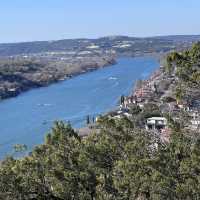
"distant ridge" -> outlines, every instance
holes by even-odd
[[[151,38],[164,39],[178,41],[191,41],[200,40],[200,35],[170,35],[168,36],[161,36],[149,37]]]
[[[154,50],[156,46],[164,47],[164,52],[172,48],[165,48],[166,46],[170,47],[177,46],[177,44],[182,43],[182,46],[189,46],[193,42],[200,41],[200,35],[171,35],[165,36],[144,37],[140,37],[118,36],[111,36],[103,37],[95,39],[87,39],[82,38],[76,39],[64,39],[60,40],[40,41],[27,42],[13,43],[4,43],[0,44],[0,56],[11,56],[23,54],[29,54],[45,52],[56,51],[78,51],[87,50],[87,47],[93,44],[97,46],[102,50],[113,50],[113,48],[118,51],[119,49],[124,50],[125,46],[119,46],[119,43],[123,43],[128,45],[128,41],[131,49],[136,47],[136,50],[139,45],[146,47],[149,42]]]
[[[68,41],[85,40],[96,41],[104,39],[112,40],[121,39],[157,39],[164,39],[169,40],[167,39],[174,40],[193,40],[200,39],[200,34],[197,34],[193,35],[161,35],[141,37],[139,36],[135,36],[117,35],[111,35],[95,38],[85,38],[87,37],[75,38],[60,39],[54,40],[41,40],[31,41],[13,42],[4,42],[0,43],[0,45],[7,45],[22,44],[27,43],[25,44],[32,43],[47,43],[45,42],[51,43],[63,41]]]

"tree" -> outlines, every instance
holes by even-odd
[[[175,199],[179,200],[186,199],[200,199],[200,139],[197,137],[192,137],[181,129],[169,115],[168,123],[170,123],[171,133],[169,143],[164,143],[153,135],[146,131],[138,128],[127,117],[117,120],[106,117],[102,117],[98,122],[99,129],[98,133],[93,133],[85,138],[80,138],[70,125],[62,122],[56,122],[50,133],[46,136],[45,143],[41,145],[36,146],[28,156],[18,159],[9,157],[1,162],[0,167],[0,199],[24,199],[75,200],[123,200],[127,199],[146,200]],[[147,110],[152,112],[157,110],[156,106],[151,105]]]
[[[125,99],[124,95],[122,95],[120,99],[120,104],[123,105],[124,105]]]
[[[182,87],[181,89],[181,87],[177,87],[175,92],[175,96],[177,103],[178,105],[183,98],[184,94]]]
[[[150,165],[151,151],[149,147],[153,144],[150,139],[144,132],[139,131],[134,133],[134,139],[126,144],[122,159],[116,162],[113,173],[114,179],[114,185],[118,190],[120,199],[150,199],[151,193],[151,178],[152,170]]]
[[[86,119],[86,124],[89,125],[90,123],[90,119],[89,114]]]

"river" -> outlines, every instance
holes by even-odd
[[[129,94],[133,87],[136,80],[147,78],[154,70],[158,68],[159,64],[156,59],[149,57],[140,57],[136,58],[124,58],[118,59],[118,63],[115,65],[103,68],[95,71],[80,75],[71,79],[56,83],[49,86],[29,91],[22,94],[17,97],[5,100],[0,103],[0,159],[13,152],[13,144],[26,144],[31,149],[34,145],[41,144],[43,141],[44,136],[50,129],[54,121],[57,120],[70,121],[74,127],[80,127],[85,125],[87,115],[94,116],[104,113],[116,107],[120,97],[123,93],[125,95]]]

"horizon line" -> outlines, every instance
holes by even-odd
[[[110,35],[100,36],[92,38],[91,36],[91,38],[87,37],[76,37],[56,39],[42,40],[36,40],[24,41],[8,42],[0,42],[0,45],[17,44],[27,43],[42,42],[55,42],[65,40],[95,40],[103,38],[120,37],[139,38],[138,39],[152,38],[163,37],[176,37],[187,36],[185,37],[194,36],[200,36],[200,32],[199,34],[175,34],[159,35],[143,36],[124,35]]]

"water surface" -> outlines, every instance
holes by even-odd
[[[98,114],[104,113],[116,107],[118,101],[122,94],[127,95],[132,89],[134,84],[137,79],[146,79],[159,65],[155,58],[141,57],[139,58],[123,58],[118,60],[118,64],[111,66],[78,76],[74,78],[45,87],[29,91],[22,94],[17,97],[0,102],[0,158],[4,157],[7,154],[12,152],[12,148],[14,144],[27,144],[31,149],[34,145],[42,143],[44,136],[49,130],[55,120],[59,120],[70,121],[74,127],[80,127],[85,125],[86,117],[87,115],[94,116]]]

